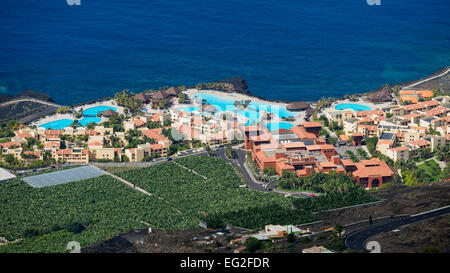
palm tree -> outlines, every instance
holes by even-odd
[[[342,224],[338,224],[335,226],[335,230],[339,238],[342,238],[342,234],[344,230],[344,226],[340,225]]]

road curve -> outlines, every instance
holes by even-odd
[[[389,222],[372,226],[349,234],[345,239],[345,245],[349,248],[358,251],[364,251],[366,250],[365,246],[367,241],[372,237],[380,233],[387,232],[412,223],[443,215],[450,213],[450,206],[446,206],[438,209],[414,215],[407,217],[401,218],[397,221]]]

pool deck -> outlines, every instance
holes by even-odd
[[[47,123],[52,122],[63,119],[69,119],[73,120],[77,119],[74,115],[70,114],[53,114],[55,115],[48,116],[46,117],[33,122],[31,124],[36,126],[38,127],[42,125]],[[86,109],[98,106],[110,106],[116,108],[116,112],[120,114],[124,114],[123,107],[117,105],[114,101],[115,100],[107,100],[109,101],[97,102],[99,103],[90,104],[79,106],[74,108],[75,111],[79,111],[81,109],[86,110]],[[107,120],[106,118],[102,117],[100,123]],[[82,118],[78,119],[81,120]]]
[[[79,111],[81,109],[85,110],[98,106],[107,106],[114,107],[119,114],[124,114],[124,110],[123,107],[117,105],[113,99],[105,101],[89,104],[78,106],[74,108],[75,111]]]

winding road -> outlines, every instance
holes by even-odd
[[[450,206],[446,206],[441,208],[405,217],[401,217],[397,220],[371,226],[355,232],[350,233],[345,239],[345,245],[349,248],[358,251],[366,251],[366,242],[372,237],[376,235],[384,232],[388,232],[399,228],[400,227],[420,221],[443,215],[450,213]]]
[[[56,107],[60,107],[62,106],[55,103],[38,99],[32,98],[17,98],[19,99],[15,99],[2,103],[0,103],[0,106],[4,106],[15,103],[23,102],[25,101],[38,103],[47,105]]]

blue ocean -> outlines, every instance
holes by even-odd
[[[46,1],[28,0],[2,1],[0,9],[0,93],[16,94],[26,89],[49,93],[57,103],[68,104],[109,96],[120,90],[127,89],[137,92],[166,85],[188,85],[238,76],[247,79],[251,93],[271,99],[288,100],[316,100],[323,96],[336,96],[372,90],[384,84],[413,80],[427,75],[450,64],[450,4],[448,0],[380,0],[380,5],[369,5],[367,0],[287,0],[223,0],[153,0],[149,1],[99,0],[80,0],[80,5],[69,5],[67,0]]]

